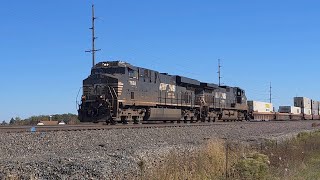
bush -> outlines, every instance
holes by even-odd
[[[269,169],[269,159],[266,155],[258,153],[254,153],[243,159],[238,162],[235,167],[238,172],[241,179],[252,180],[250,179],[254,180],[259,179],[259,180],[268,179]]]

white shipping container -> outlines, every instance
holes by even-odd
[[[302,113],[306,115],[312,115],[312,112],[310,108],[301,108]]]
[[[294,97],[294,106],[297,107],[306,108],[311,109],[311,100],[310,98],[302,97]]]
[[[317,110],[312,110],[312,115],[319,115],[319,111]]]
[[[255,101],[248,101],[248,105],[250,113],[251,112],[271,112],[273,111],[273,107],[272,103],[263,102]]]
[[[312,110],[315,110],[319,111],[319,102],[317,101],[312,100],[311,103],[312,108],[311,106]]]
[[[300,107],[288,106],[279,106],[279,112],[282,113],[288,113],[297,114],[301,114],[301,109]]]

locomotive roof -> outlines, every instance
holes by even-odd
[[[190,78],[185,77],[177,75],[171,75],[167,73],[159,73],[161,74],[169,76],[173,76],[177,77],[178,81],[180,81],[180,83],[185,83],[185,84],[201,86],[211,89],[220,88],[228,88],[226,87],[232,88],[228,86],[219,86],[216,84],[201,82],[197,80]],[[93,68],[99,68],[118,67],[128,67],[135,70],[138,68],[147,69],[145,68],[134,66],[129,63],[122,61],[104,61],[96,64]],[[238,88],[240,89],[242,88],[236,87],[234,88]],[[154,71],[153,69],[152,71]]]
[[[111,67],[132,67],[130,68],[135,67],[130,64],[126,62],[120,61],[103,61],[105,62],[100,62],[96,64],[93,68],[101,68],[106,67],[104,68]]]

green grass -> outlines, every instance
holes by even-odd
[[[242,159],[236,164],[235,165],[235,169],[236,169],[238,173],[237,176],[241,179],[251,180],[264,179],[268,179],[270,178],[269,173],[270,173],[268,164],[269,160],[268,156],[258,153],[253,153],[247,157]]]

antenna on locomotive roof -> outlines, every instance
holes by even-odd
[[[220,59],[218,59],[218,75],[219,83],[219,87],[221,84],[221,77],[222,79],[221,74],[221,68],[222,66],[220,64]]]
[[[95,49],[95,39],[97,39],[97,37],[95,37],[95,19],[97,19],[94,14],[94,4],[92,4],[92,27],[88,29],[91,29],[92,31],[92,49],[86,51],[84,52],[88,52],[92,54],[92,67],[94,67],[95,63],[95,53],[96,51],[100,51],[102,49]]]

